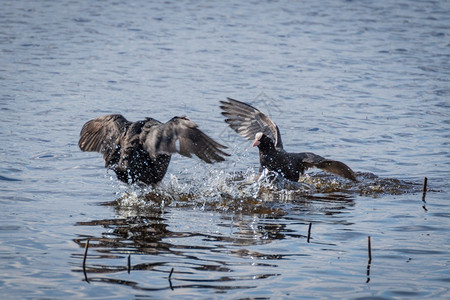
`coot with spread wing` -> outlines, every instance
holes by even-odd
[[[342,162],[324,158],[316,154],[310,152],[296,153],[291,153],[284,150],[279,129],[277,125],[266,115],[254,107],[243,102],[229,98],[226,99],[229,101],[221,101],[222,114],[228,119],[225,120],[233,130],[245,138],[250,140],[254,140],[253,145],[259,147],[260,165],[260,172],[266,168],[279,174],[285,178],[292,181],[298,181],[300,176],[305,170],[315,167],[357,182],[356,176],[352,169]]]
[[[230,155],[223,151],[226,147],[216,142],[200,130],[197,125],[185,116],[173,118],[166,123],[162,123],[156,119],[150,118],[135,122],[128,121],[121,114],[113,114],[104,116],[88,121],[82,128],[78,145],[82,151],[93,151],[103,154],[106,167],[115,171],[118,179],[126,183],[141,182],[145,184],[155,184],[162,180],[166,173],[173,153],[178,153],[189,158],[194,154],[207,163],[211,163],[223,161],[225,156]]]

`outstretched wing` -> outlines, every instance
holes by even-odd
[[[343,177],[357,182],[356,176],[353,170],[345,164],[339,161],[332,160],[326,159],[321,156],[312,153],[306,152],[308,153],[298,153],[304,156],[303,161],[305,167],[310,168],[314,167],[319,168],[323,170]]]
[[[141,142],[145,150],[148,151],[151,157],[155,157],[159,154],[165,153],[166,154],[178,153],[189,158],[194,154],[207,163],[219,162],[225,160],[224,156],[230,156],[220,149],[228,148],[216,142],[200,130],[197,125],[186,117],[175,117],[166,123],[162,124],[155,124],[151,119],[145,124],[140,137]]]
[[[80,138],[78,144],[82,151],[92,151],[102,153],[105,159],[111,155],[117,148],[116,142],[118,138],[131,123],[125,119],[121,114],[114,114],[112,115],[107,115],[91,120],[84,124],[80,133]]]
[[[270,138],[271,138],[276,148],[281,149],[283,148],[280,132],[276,124],[266,115],[254,107],[243,102],[229,98],[226,99],[229,101],[220,101],[222,105],[220,106],[223,111],[221,114],[228,118],[225,121],[232,129],[245,138],[251,140],[255,138],[256,133],[261,132]]]

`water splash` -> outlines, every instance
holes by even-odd
[[[257,174],[251,169],[241,172],[230,173],[210,167],[202,172],[198,172],[190,178],[186,178],[185,174],[178,176],[171,174],[163,181],[157,185],[151,186],[134,185],[121,192],[122,196],[115,203],[122,207],[137,208],[142,209],[146,207],[191,207],[195,209],[228,212],[254,213],[270,215],[277,214],[282,214],[287,203],[322,200],[326,202],[346,201],[356,195],[361,195],[369,197],[379,197],[386,194],[393,195],[408,193],[420,192],[420,184],[389,178],[382,178],[370,173],[357,173],[358,183],[339,177],[324,173],[311,173],[301,176],[299,182],[293,182],[285,179],[275,173],[266,171],[261,174]]]

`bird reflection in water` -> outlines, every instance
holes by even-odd
[[[307,244],[308,225],[316,219],[326,217],[327,222],[345,223],[345,211],[354,206],[354,194],[364,191],[374,196],[381,192],[393,193],[410,190],[416,186],[396,180],[373,177],[366,174],[360,174],[361,181],[356,184],[344,179],[336,181],[333,175],[322,175],[302,178],[299,186],[313,189],[291,189],[284,185],[280,190],[275,179],[250,183],[239,177],[227,183],[240,189],[239,196],[219,191],[213,196],[209,192],[174,192],[169,189],[151,190],[136,194],[128,193],[110,203],[102,204],[115,209],[116,218],[78,222],[75,226],[90,226],[100,228],[102,232],[99,236],[91,235],[80,235],[73,241],[83,248],[89,239],[89,250],[86,261],[86,282],[104,282],[129,286],[138,290],[160,290],[187,287],[219,290],[252,288],[252,280],[260,280],[277,275],[278,261],[306,255],[300,247],[293,252],[277,252],[265,246],[278,240],[289,239],[298,239],[298,243]],[[335,244],[315,239],[313,226],[310,244],[320,244],[325,248],[334,248]],[[82,272],[81,263],[83,257],[81,251],[73,255],[77,260],[75,272]],[[290,226],[304,224],[304,233]],[[342,216],[329,219],[329,215]]]
[[[233,235],[229,235],[211,232],[174,230],[178,225],[171,224],[168,209],[159,205],[136,208],[123,207],[116,200],[114,205],[118,218],[78,222],[76,226],[88,226],[101,227],[103,231],[101,236],[89,236],[81,235],[73,241],[83,248],[89,239],[89,251],[85,270],[87,282],[103,282],[130,286],[139,290],[150,290],[173,289],[182,287],[209,288],[221,290],[228,289],[251,288],[249,285],[236,284],[236,281],[261,279],[279,275],[275,273],[256,273],[229,276],[235,264],[228,260],[230,253],[227,245],[241,247],[269,243],[274,239],[280,239],[284,238],[285,225],[269,224],[254,224],[255,219],[237,218],[223,215],[219,222],[223,222],[222,227],[228,231],[224,224],[233,224]],[[137,271],[151,271],[145,275],[165,279],[161,287],[149,287],[137,280],[130,280],[130,276]],[[231,254],[243,257],[241,250]],[[131,254],[130,267],[127,266],[127,257]],[[199,274],[206,272],[203,279],[199,279]],[[272,255],[266,255],[266,258],[278,259]],[[79,258],[83,256],[79,253],[72,256]],[[258,258],[263,259],[264,254],[259,253]],[[76,272],[84,271],[77,267]],[[256,265],[254,261],[248,264]]]

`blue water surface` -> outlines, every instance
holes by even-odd
[[[3,1],[0,15],[0,290],[3,299],[68,299],[191,298],[276,299],[285,298],[330,299],[446,299],[450,297],[450,179],[450,1],[440,1],[163,1]],[[176,115],[188,115],[210,136],[229,147],[229,161],[209,167],[199,160],[175,156],[158,190],[129,188],[118,182],[113,173],[105,170],[101,154],[80,152],[77,143],[82,125],[91,118],[119,112],[132,121],[150,116],[165,122]],[[226,127],[218,102],[230,97],[251,103],[269,115],[280,128],[287,151],[308,151],[345,162],[358,172],[361,183],[353,184],[312,170],[304,181],[314,189],[306,191],[274,190],[244,182],[256,174],[258,163],[257,150]],[[422,181],[428,177],[427,197],[422,202]],[[368,259],[368,235],[371,239],[371,263]],[[90,242],[83,272],[85,245]]]

